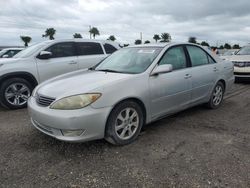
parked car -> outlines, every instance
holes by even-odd
[[[92,40],[73,39],[71,40],[56,40],[43,42],[29,47],[16,55],[10,59],[0,59],[0,103],[5,107],[12,109],[16,109],[25,107],[34,87],[38,84],[50,78],[66,73],[91,67],[95,65],[110,54],[120,48],[118,44],[110,41]]]
[[[224,53],[220,55],[220,58],[224,59],[222,60],[227,60],[231,58],[231,56],[235,55],[236,54],[238,50],[234,49],[232,49],[224,51]]]
[[[234,74],[236,79],[242,78],[245,79],[249,79],[250,77],[250,45],[243,47],[234,55],[226,59],[232,61],[234,65]]]
[[[6,48],[0,51],[0,58],[11,58],[12,57],[24,49],[25,48]]]
[[[211,108],[217,108],[221,105],[224,93],[229,90],[234,82],[233,65],[230,61],[226,62],[218,58],[198,45],[186,43],[145,45],[124,48],[119,50],[104,60],[97,66],[88,70],[79,71],[60,76],[47,81],[37,86],[28,102],[29,110],[33,125],[40,131],[57,139],[72,142],[82,142],[92,140],[105,138],[108,142],[118,145],[128,144],[134,141],[138,136],[143,125],[147,124],[174,113],[196,105],[205,103]]]

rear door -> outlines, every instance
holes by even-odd
[[[83,69],[92,67],[97,64],[106,57],[106,55],[101,44],[97,42],[78,42],[76,43],[78,56],[77,58],[79,69]]]
[[[52,57],[48,59],[42,59],[36,58],[37,62],[37,66],[38,72],[40,78],[40,82],[59,75],[73,71],[76,71],[78,67],[77,63],[77,59],[75,46],[74,42],[60,42],[62,43],[57,43],[51,46],[44,50],[52,53]]]
[[[192,66],[191,70],[192,80],[192,103],[198,103],[203,101],[205,102],[210,95],[211,92],[213,88],[218,77],[219,70],[219,66],[207,52],[201,48],[197,46],[192,45],[188,45],[186,46],[191,62]]]
[[[173,71],[168,73],[162,74],[155,76],[151,76],[149,79],[150,92],[151,98],[151,102],[152,118],[155,119],[162,116],[167,114],[172,113],[185,108],[189,105],[191,98],[191,87],[190,72],[190,68],[188,68],[188,63],[186,55],[183,46],[176,46],[167,50],[167,52],[163,56],[160,61],[158,65],[159,66],[166,64],[173,64]]]

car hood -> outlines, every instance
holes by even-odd
[[[20,62],[20,61],[25,59],[21,58],[0,58],[0,64],[2,65],[7,64]]]
[[[250,63],[250,55],[234,55],[227,58],[227,59],[231,61],[237,61],[242,62],[249,61]]]
[[[109,84],[111,84],[133,77],[133,75],[128,74],[114,73],[98,71],[94,71],[87,70],[83,71],[79,71],[60,76],[47,81],[38,86],[35,92],[36,92],[40,95],[43,95],[49,97],[58,98],[62,98],[68,96],[92,92],[102,92],[102,89]]]

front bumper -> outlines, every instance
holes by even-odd
[[[250,78],[250,67],[234,67],[234,73],[235,77],[240,78]]]
[[[105,129],[106,121],[111,110],[111,107],[107,107],[98,109],[96,109],[90,106],[86,107],[82,109],[74,110],[54,110],[47,107],[42,107],[37,104],[34,97],[30,97],[28,101],[28,108],[31,119],[33,126],[42,132],[59,140],[71,142],[82,142],[104,138]],[[79,136],[64,136],[61,130],[82,130],[82,134]]]

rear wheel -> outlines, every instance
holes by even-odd
[[[210,98],[210,100],[207,104],[208,107],[212,109],[216,109],[217,108],[222,104],[224,95],[225,88],[222,82],[218,82],[214,88],[214,89]]]
[[[19,109],[23,108],[27,106],[27,101],[31,94],[33,88],[31,84],[26,80],[22,78],[12,78],[5,81],[4,81],[0,88],[0,102],[3,106],[8,108],[11,109]]]
[[[109,142],[115,145],[124,145],[132,143],[138,136],[140,132],[144,122],[143,113],[141,108],[136,102],[132,101],[125,101],[125,102],[118,104],[112,111],[108,119],[107,125],[106,126],[105,139]]]

